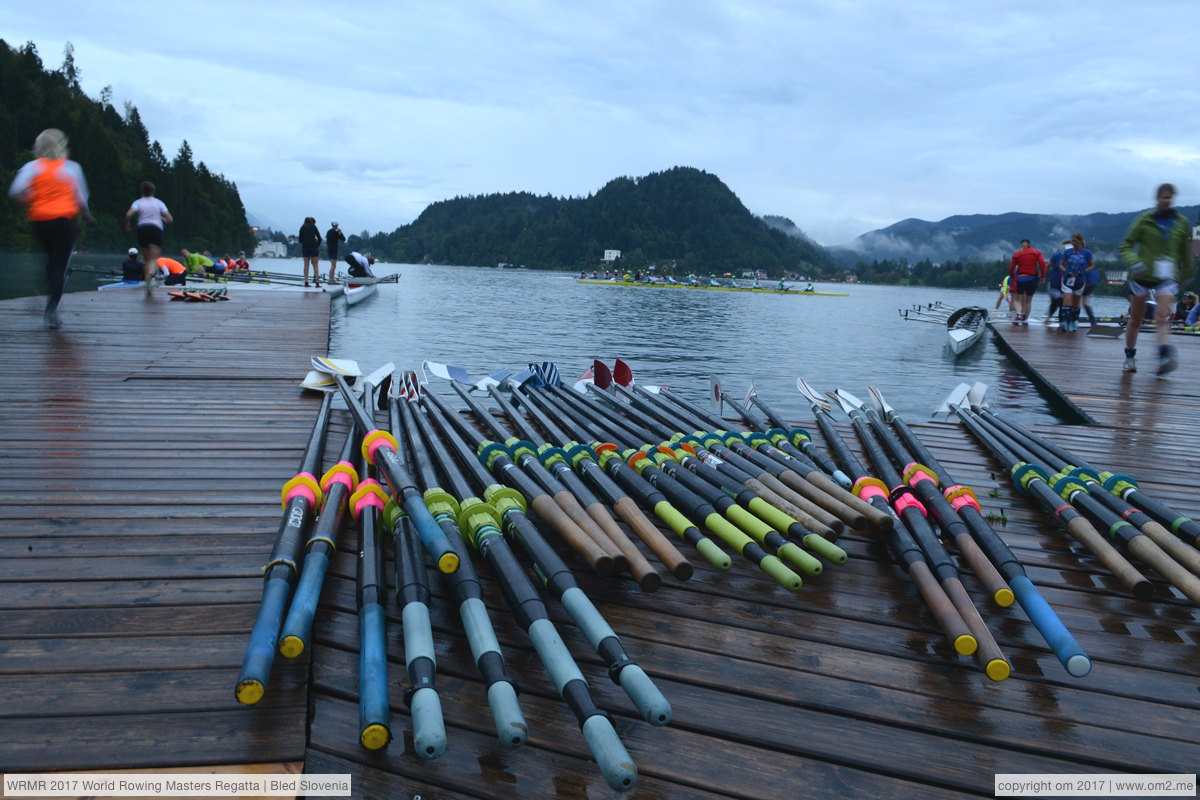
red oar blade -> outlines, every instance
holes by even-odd
[[[601,389],[607,389],[613,384],[613,376],[608,366],[598,359],[593,362],[593,379],[596,386]]]
[[[620,359],[616,359],[612,374],[615,382],[622,386],[629,387],[633,382],[633,374],[632,370],[628,364]]]

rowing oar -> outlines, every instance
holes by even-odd
[[[817,532],[831,542],[837,538],[845,526],[839,519],[808,502],[767,473],[730,455],[718,440],[706,440],[701,436],[687,434],[663,425],[650,416],[605,392],[590,387],[590,397],[600,398],[607,411],[621,414],[636,422],[625,424],[641,438],[641,443],[649,445],[656,440],[663,441],[675,453],[680,448],[698,459],[687,464],[694,471],[710,479],[716,473],[740,486],[791,519],[793,524],[800,524],[808,533]],[[784,524],[777,517],[771,524]],[[698,469],[701,464],[707,469]],[[713,452],[713,447],[721,453]]]
[[[1086,477],[1093,483],[1099,484],[1108,492],[1127,503],[1122,506],[1110,506],[1122,514],[1129,504],[1137,507],[1181,539],[1200,548],[1200,524],[1183,514],[1140,491],[1135,480],[1127,475],[1098,470],[1069,451],[1048,441],[1044,438],[1006,417],[1001,417],[983,405],[979,410],[987,419],[995,421],[1030,446],[1035,446],[1047,461],[1048,465],[1075,475]],[[973,387],[972,396],[978,390]]]
[[[279,653],[288,658],[298,658],[307,647],[320,596],[330,561],[336,551],[336,538],[341,528],[349,498],[357,487],[360,478],[351,460],[358,446],[357,426],[351,423],[337,463],[324,473],[320,483],[324,498],[320,514],[308,539],[301,571],[292,602],[283,625],[279,642]]]
[[[951,507],[950,511],[958,516],[1010,586],[1015,599],[1054,654],[1070,675],[1081,678],[1089,673],[1092,665],[1090,659],[1028,577],[1023,566],[984,516],[973,491],[956,483],[945,468],[925,446],[895,410],[889,406],[878,388],[869,387],[879,412],[891,424],[922,467],[933,475],[943,498]],[[947,512],[940,504],[931,504],[935,514]]]
[[[1070,474],[1061,473],[1047,478],[1043,473],[1040,477],[1053,482],[1052,490],[1106,530],[1110,539],[1123,542],[1131,553],[1156,571],[1195,604],[1200,604],[1200,580],[1166,553],[1147,535],[1091,495],[1082,480]],[[1016,458],[1027,461],[1032,468],[1041,468],[1033,459],[1033,454],[1022,448],[1020,443],[1006,437],[1003,431],[990,425],[972,411],[959,408],[959,417],[963,417],[964,410],[977,425],[1012,451]]]
[[[967,406],[965,397],[967,388],[965,384],[955,391],[962,396],[957,398],[952,394],[945,404],[994,457],[1008,470],[1014,485],[1020,493],[1030,496],[1071,535],[1080,542],[1128,588],[1137,599],[1148,600],[1154,590],[1151,583],[1111,544],[1103,538],[1090,521],[1049,485],[1049,473],[1041,467],[1026,461],[1014,453],[984,427]]]
[[[454,520],[460,508],[453,496],[440,487],[424,444],[412,421],[408,402],[400,403],[399,381],[393,380],[389,398],[389,428],[402,445],[397,452],[403,457],[405,451],[412,455],[406,462],[414,465],[420,482],[426,487],[424,498],[431,513],[460,557],[459,569],[443,577],[451,594],[455,598],[475,663],[486,685],[487,697],[500,743],[516,748],[526,741],[528,729],[517,699],[514,681],[505,673],[503,657],[483,601],[481,587]],[[445,730],[435,683],[436,658],[429,612],[430,596],[422,547],[405,513],[393,501],[384,513],[392,529],[396,563],[396,594],[402,612],[405,660],[411,683],[405,697],[412,711],[415,744],[420,755],[430,759],[441,755],[445,747]],[[429,717],[428,729],[440,734],[440,738],[422,740],[419,715]]]
[[[760,431],[760,425],[744,407],[731,402],[740,412],[751,430],[741,434],[727,433],[726,445],[764,468],[770,468],[758,458],[770,458],[784,471],[778,473],[779,480],[836,515],[852,527],[858,529],[869,526],[885,529],[893,524],[893,518],[860,499],[834,480],[793,444],[789,437],[810,442],[809,434],[801,428],[793,428],[790,434],[781,427]],[[644,398],[656,400],[662,408],[668,408],[663,398],[698,421],[711,426],[713,431],[721,431],[728,427],[726,421],[664,387],[653,389],[635,384],[630,388]],[[720,392],[719,385],[714,380],[714,390]]]
[[[797,448],[845,489],[851,489],[852,483],[849,477],[839,470],[833,460],[816,445],[806,431],[800,428],[795,428],[783,436],[777,436],[777,445],[785,442]],[[755,393],[751,398],[751,402],[761,410],[771,424],[781,431],[786,431],[788,423]]]
[[[842,438],[829,420],[828,402],[819,397],[814,390],[798,378],[798,384],[803,384],[802,392],[809,400],[816,419],[827,442],[853,481],[854,491],[878,510],[893,516],[894,524],[883,530],[886,544],[896,561],[908,574],[955,652],[961,655],[972,655],[978,649],[978,643],[955,604],[941,584],[945,566],[933,562],[915,541],[907,526],[898,517],[888,501],[889,493],[883,481],[871,474]]]
[[[656,432],[667,437],[671,454],[691,471],[733,493],[740,502],[778,530],[787,533],[835,564],[844,564],[849,556],[833,542],[844,526],[840,520],[809,504],[768,473],[760,470],[724,447],[719,440],[706,434],[690,435],[671,431],[669,426],[660,426],[650,417],[597,390],[593,396],[606,398],[613,408],[654,427]],[[802,507],[797,504],[797,500],[806,504]]]
[[[829,397],[839,403],[850,418],[852,424],[878,475],[886,486],[893,487],[889,494],[889,501],[932,567],[943,588],[978,644],[974,656],[988,677],[995,681],[1005,680],[1011,673],[1011,667],[963,586],[957,568],[927,519],[927,511],[913,491],[902,479],[877,441],[863,415],[839,400],[835,394],[829,393]]]
[[[658,468],[720,512],[741,531],[781,558],[810,575],[819,574],[823,568],[819,561],[796,544],[785,539],[779,529],[788,530],[794,525],[804,536],[812,533],[738,481],[702,464],[687,451],[666,446],[657,447],[646,442],[655,439],[648,432],[628,428],[625,422],[598,404],[588,402],[576,392],[559,389],[548,389],[554,397],[591,422],[603,424],[613,436],[613,440],[627,448],[621,455],[631,466],[645,474],[646,464],[638,457],[640,453],[650,457]]]
[[[654,591],[661,586],[661,578],[618,526],[607,509],[591,491],[586,488],[579,477],[561,459],[552,459],[546,464],[540,459],[532,442],[509,436],[494,416],[468,394],[460,383],[455,382],[451,385],[464,401],[468,408],[496,440],[502,441],[510,456],[543,486],[584,532],[613,558],[620,572],[628,569],[644,591]]]
[[[1077,479],[1088,489],[1089,494],[1151,539],[1166,553],[1194,574],[1200,573],[1200,552],[1182,541],[1144,512],[1108,490],[1102,485],[1100,475],[1093,470],[1070,464],[1022,433],[1022,429],[1009,425],[1007,420],[991,412],[984,398],[985,386],[976,398],[975,393],[983,384],[976,383],[968,398],[972,408],[994,432],[1010,441],[1018,451],[1040,460],[1049,468],[1059,470],[1054,479],[1069,477]]]
[[[549,410],[543,408],[541,399],[535,400],[514,384],[509,387],[513,395],[551,438],[558,441],[571,461],[580,465],[580,469],[591,469],[590,464],[602,470],[608,469],[604,476],[654,514],[684,541],[692,545],[710,564],[719,569],[728,569],[731,563],[729,557],[702,534],[697,527],[648,481],[642,478],[619,458],[603,463],[595,442],[591,446],[578,442],[553,420]]]
[[[716,496],[726,504],[721,512],[700,494],[690,490],[658,466],[652,455],[644,451],[628,451],[619,455],[615,436],[568,407],[554,402],[545,393],[525,393],[535,402],[540,402],[545,411],[574,433],[575,437],[591,439],[603,467],[618,480],[624,480],[625,471],[631,471],[647,482],[690,518],[699,520],[709,532],[720,539],[787,589],[794,591],[801,587],[802,580],[776,556],[767,552],[735,523],[735,519],[750,528],[759,530],[761,535],[776,533],[760,520],[733,502],[731,498],[714,488]],[[723,570],[729,568],[730,563],[727,557],[715,566]],[[664,455],[663,461],[678,467],[677,463]],[[703,541],[717,550],[711,541]],[[793,547],[792,543],[782,542]]]
[[[397,443],[387,431],[375,428],[367,412],[353,395],[343,376],[354,373],[354,369],[347,369],[344,363],[327,358],[313,357],[312,362],[314,370],[331,375],[342,394],[351,413],[365,434],[362,443],[362,450],[370,463],[379,467],[394,496],[410,517],[425,548],[440,572],[449,574],[458,568],[459,558],[423,502],[412,476],[400,461],[396,453]]]
[[[512,489],[504,489],[494,483],[486,469],[473,457],[470,448],[432,406],[427,406],[429,421],[414,410],[412,415],[425,438],[426,443],[463,506],[469,508],[479,502],[463,470],[469,470],[476,487],[483,487],[484,495],[500,515],[503,532],[515,540],[531,563],[544,589],[563,606],[607,667],[610,678],[625,690],[643,719],[655,726],[667,725],[671,717],[670,705],[643,669],[628,656],[615,632],[576,582],[574,575],[525,514],[524,499]],[[457,453],[461,463],[461,468],[446,450],[446,445]],[[434,436],[430,421],[440,429],[442,440]]]
[[[551,493],[544,488],[541,480],[553,478],[543,471],[536,477],[531,472],[534,468],[516,464],[504,445],[488,439],[465,419],[447,406],[439,396],[428,391],[422,395],[428,406],[437,408],[465,440],[474,443],[478,456],[499,481],[516,490],[528,499],[530,508],[558,534],[566,544],[582,557],[597,574],[608,576],[623,572],[625,561],[622,555],[612,547],[619,560],[600,546],[594,538],[577,523],[576,518],[581,516],[590,520],[575,503],[577,513],[573,516],[568,514]],[[556,490],[566,495],[566,490],[554,480]]]
[[[865,529],[868,525],[866,516],[859,510],[833,497],[805,479],[788,464],[771,457],[770,452],[784,454],[769,444],[765,437],[760,436],[761,443],[770,448],[765,452],[761,452],[736,433],[727,430],[724,424],[712,426],[706,433],[701,427],[706,424],[712,425],[712,421],[684,414],[680,409],[641,387],[635,386],[630,389],[621,389],[634,404],[653,416],[678,429],[691,428],[709,450],[721,459],[730,461],[758,479],[770,488],[822,521],[840,520],[841,524],[857,529]],[[839,525],[830,528],[837,532],[841,529]]]
[[[1013,604],[1014,595],[994,564],[988,558],[966,524],[939,490],[936,478],[930,472],[931,468],[913,461],[906,450],[874,411],[853,395],[841,388],[832,393],[848,416],[861,415],[874,431],[878,440],[890,456],[895,467],[901,470],[900,481],[912,487],[922,504],[944,535],[953,540],[960,554],[997,605],[1007,607]]]
[[[459,524],[469,543],[483,555],[498,583],[519,627],[526,632],[552,679],[557,690],[576,718],[589,749],[607,783],[615,790],[624,791],[634,788],[637,776],[636,768],[610,721],[595,705],[585,679],[549,617],[535,586],[531,583],[501,531],[505,516],[496,506],[468,495],[460,501]],[[519,498],[500,493],[500,505],[520,508]],[[439,421],[444,435],[452,428],[444,413]],[[471,457],[469,445],[460,441],[462,454],[468,464]],[[432,413],[436,403],[427,406]],[[448,457],[442,465],[449,467]]]
[[[235,698],[242,704],[256,704],[262,699],[274,659],[280,630],[291,593],[296,581],[298,569],[297,564],[315,509],[320,503],[322,492],[314,473],[320,469],[333,396],[327,394],[323,399],[296,475],[284,484],[282,491],[283,514],[271,555],[264,569],[263,596],[249,639],[235,690]]]
[[[386,599],[387,591],[381,525],[382,513],[389,499],[383,487],[371,477],[365,477],[348,501],[348,506],[358,525],[359,541],[356,580],[356,596],[359,624],[359,705],[360,743],[369,750],[377,750],[386,746],[391,739],[386,632]],[[369,474],[367,449],[360,447],[359,472],[363,477]],[[368,408],[374,408],[374,386],[367,382],[363,394]],[[360,424],[364,431],[375,427],[369,417]]]
[[[560,447],[555,447],[538,435],[536,430],[512,405],[500,392],[496,386],[487,388],[490,394],[521,435],[538,446],[538,451],[543,461],[559,459],[565,463],[574,465],[626,525],[639,537],[677,580],[688,580],[695,570],[688,561],[645,515],[636,502],[612,480],[588,453],[585,448],[569,453]],[[621,541],[616,541],[633,564],[632,554],[627,552]],[[629,547],[640,555],[630,542]],[[554,431],[547,429],[548,435],[553,435]]]
[[[528,423],[507,404],[501,404],[502,411],[512,411],[513,428],[525,437],[506,437],[506,433],[495,417],[474,400],[460,384],[452,383],[453,387],[470,409],[497,438],[504,437],[506,446],[519,455],[529,454],[551,473],[581,503],[588,515],[600,529],[603,536],[614,545],[626,561],[628,570],[643,591],[654,592],[661,586],[661,576],[615,521],[604,504],[584,484],[568,463],[564,453],[549,446],[539,449],[534,439],[540,438]]]

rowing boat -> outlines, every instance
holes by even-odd
[[[843,293],[835,293],[799,290],[790,288],[786,288],[782,290],[771,288],[758,288],[734,286],[714,286],[662,283],[647,283],[604,280],[578,279],[577,284],[627,287],[650,288],[692,289],[701,290],[743,292],[752,293],[782,295],[828,296],[845,297],[850,295]]]
[[[376,287],[375,283],[367,284],[356,283],[352,284],[348,283],[344,285],[344,294],[347,304],[352,306],[364,300],[368,297],[376,292]]]
[[[947,333],[950,346],[955,355],[959,355],[973,346],[981,339],[986,327],[988,312],[984,307],[972,306],[957,309],[946,320]]]

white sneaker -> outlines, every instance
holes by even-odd
[[[1123,371],[1132,373],[1137,371],[1137,369],[1134,356],[1127,356],[1124,361],[1123,366]]]

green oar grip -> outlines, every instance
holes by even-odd
[[[834,564],[839,565],[845,564],[849,557],[844,550],[834,543],[815,533],[804,538],[803,543],[805,547]]]
[[[711,565],[717,569],[724,571],[729,569],[732,563],[731,558],[724,552],[713,542],[706,538],[702,538],[696,542],[695,547],[698,553]]]
[[[802,585],[802,579],[776,556],[768,555],[759,564],[760,568],[768,575],[779,584],[790,591],[798,591]]]
[[[793,542],[786,542],[778,548],[778,555],[794,565],[806,574],[811,575],[821,574],[823,568],[820,562]]]
[[[747,504],[747,508],[763,521],[767,523],[775,530],[781,532],[787,531],[791,525],[799,522],[761,498],[756,497]]]
[[[750,538],[738,527],[714,511],[704,521],[706,528],[728,545],[740,553],[745,545],[751,542]]]
[[[653,507],[654,514],[661,520],[675,533],[682,539],[687,530],[693,527],[692,523],[677,510],[670,502],[662,500]]]
[[[749,536],[761,544],[768,534],[776,532],[772,527],[740,506],[732,505],[725,512],[729,520],[736,525],[740,533]]]

